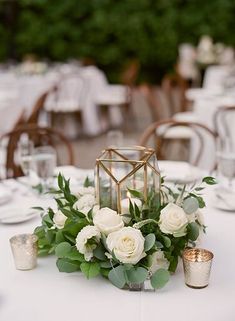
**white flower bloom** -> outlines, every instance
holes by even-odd
[[[101,235],[98,229],[94,226],[89,225],[89,226],[84,227],[78,234],[76,238],[76,247],[79,252],[84,255],[86,261],[90,261],[93,256],[93,250],[97,247],[97,243],[100,241]]]
[[[91,194],[91,195],[95,196],[95,188],[91,186],[87,187],[84,187],[75,185],[71,185],[70,188],[72,194],[79,197],[87,194]]]
[[[94,225],[103,233],[106,235],[107,235],[112,232],[116,231],[122,228],[124,225],[123,221],[120,215],[115,211],[107,207],[97,210],[93,220]]]
[[[164,253],[163,251],[159,250],[155,252],[150,256],[151,264],[150,269],[151,273],[155,273],[158,269],[162,268],[167,269],[169,268],[169,261],[165,258]]]
[[[108,247],[110,251],[113,251],[116,257],[120,262],[125,263],[135,264],[139,262],[142,258],[146,256],[144,249],[144,244],[145,240],[140,230],[130,227],[124,227],[118,231],[110,233],[107,238],[106,242]]]
[[[55,225],[58,229],[60,229],[64,228],[65,223],[67,219],[67,217],[59,210],[54,214],[53,219],[53,221]]]
[[[169,203],[166,207],[161,210],[159,225],[160,229],[163,233],[170,234],[172,234],[176,236],[182,236],[186,234],[186,227],[188,223],[187,215],[186,214],[182,208],[177,205],[173,203]]]
[[[100,210],[100,206],[99,205],[95,205],[92,210],[92,214],[93,218],[95,217],[96,213]]]
[[[78,199],[78,200],[73,206],[75,209],[87,215],[88,213],[93,207],[96,203],[95,196],[90,194],[86,194],[82,196]]]

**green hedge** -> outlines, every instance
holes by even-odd
[[[191,42],[196,44],[201,34],[209,34],[216,40],[235,46],[235,38],[234,34],[235,26],[235,0],[215,0],[211,1],[201,0],[18,0],[17,17],[15,30],[5,32],[3,23],[0,27],[0,58],[4,59],[14,53],[19,60],[25,53],[35,53],[41,57],[47,57],[53,60],[63,60],[88,56],[94,59],[100,67],[106,70],[111,80],[116,80],[119,71],[123,64],[133,57],[139,59],[142,67],[141,78],[156,81],[166,72],[171,70],[176,60],[178,44],[184,42]],[[0,20],[6,10],[6,4],[15,1],[4,0],[0,2]],[[14,41],[15,51],[8,45]]]

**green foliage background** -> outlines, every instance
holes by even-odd
[[[94,58],[98,65],[107,72],[111,80],[116,80],[121,67],[131,58],[138,58],[141,64],[141,78],[154,81],[160,78],[163,73],[172,69],[176,60],[178,44],[184,42],[191,42],[196,44],[201,34],[209,34],[216,40],[235,46],[235,38],[234,34],[235,26],[235,0],[229,0],[134,0],[36,0],[1,0],[0,5],[0,61],[12,55],[19,59],[26,53],[35,53],[40,57],[47,57],[53,60],[65,60],[69,58],[78,58],[87,56]],[[13,23],[6,23],[6,12],[9,8],[9,3],[15,3],[17,13]]]

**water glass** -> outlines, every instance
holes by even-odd
[[[32,165],[32,158],[34,150],[34,145],[32,141],[30,140],[24,140],[19,142],[18,147],[19,159],[21,168],[25,176],[29,176]]]
[[[37,244],[38,238],[36,235],[32,234],[21,234],[14,236],[10,239],[10,243],[13,256],[16,269],[21,270],[30,270],[36,267],[37,263]]]
[[[235,150],[234,146],[232,142],[229,138],[227,138],[219,140],[217,148],[217,152],[218,174],[219,180],[222,184],[223,186],[225,182],[225,185],[230,189],[234,188],[233,187],[233,180],[235,177]]]
[[[37,175],[41,180],[42,186],[44,191],[47,191],[50,186],[50,185],[53,180],[54,172],[56,165],[56,152],[54,148],[50,146],[42,146],[34,149],[34,154],[33,159],[34,165],[34,169]]]

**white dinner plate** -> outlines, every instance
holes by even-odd
[[[5,224],[12,224],[21,223],[29,220],[39,215],[39,211],[31,208],[26,208],[12,207],[8,209],[3,209],[5,210],[1,212],[0,217],[0,223]]]
[[[205,176],[202,170],[186,162],[178,161],[158,161],[159,166],[161,174],[161,175],[165,177],[165,181],[168,182],[181,183],[183,184],[192,183],[201,179]]]
[[[12,194],[10,190],[4,186],[0,186],[0,205],[2,205],[6,203],[12,199]]]

